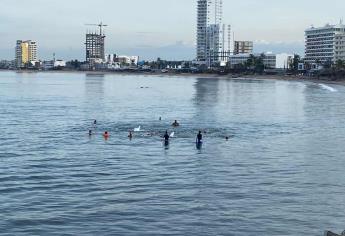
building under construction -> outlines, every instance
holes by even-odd
[[[87,24],[97,26],[100,28],[99,33],[93,32],[88,32],[86,35],[86,43],[85,41],[86,49],[86,60],[89,64],[92,69],[96,63],[102,63],[105,59],[105,37],[106,37],[103,31],[103,27],[108,26],[101,23],[99,24]]]

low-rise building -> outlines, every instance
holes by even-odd
[[[42,64],[42,68],[43,70],[47,70],[62,69],[66,67],[66,62],[62,60],[51,60],[47,61],[43,61]]]
[[[263,63],[266,69],[275,69],[276,67],[276,55],[271,53],[266,53],[264,54],[243,54],[231,55],[229,58],[229,64],[231,68],[235,68],[237,64],[238,65],[245,65],[252,56],[259,58],[259,57],[263,56]]]
[[[0,69],[11,69],[15,66],[15,62],[13,61],[5,60],[1,60],[0,63]]]
[[[128,56],[124,55],[110,54],[106,54],[105,59],[105,63],[108,64],[119,64],[125,66],[137,66],[139,61],[139,56]]]
[[[280,54],[276,54],[276,68],[283,69],[290,69],[290,67],[293,62],[294,55],[293,54],[281,53]]]
[[[139,60],[139,56],[129,56],[119,55],[121,56],[117,56],[116,61],[117,62],[119,62],[121,64],[131,65],[135,65],[135,66],[137,65]]]

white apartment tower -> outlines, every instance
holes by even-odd
[[[323,27],[317,27],[319,28],[311,27],[305,31],[306,44],[305,51],[305,62],[312,64],[315,63],[322,63],[320,64],[328,63],[334,63],[338,60],[345,60],[345,25],[341,22],[337,25],[330,25],[328,24]]]
[[[197,5],[197,60],[198,62],[207,64],[209,66],[223,61],[227,61],[229,54],[229,47],[225,48],[226,41],[230,42],[229,35],[227,41],[225,36],[226,30],[230,31],[230,27],[226,27],[226,26],[222,24],[222,0],[198,0]]]

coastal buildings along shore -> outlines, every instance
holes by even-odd
[[[240,65],[244,65],[252,58],[262,58],[262,62],[264,66],[264,68],[268,69],[272,69],[277,68],[277,58],[276,54],[269,53],[257,54],[251,54],[247,53],[249,54],[243,54],[231,55],[229,58],[229,64],[230,68],[234,69],[236,66]]]
[[[37,61],[37,44],[35,41],[29,40],[24,41],[22,40],[17,40],[15,50],[15,64],[17,68],[21,68],[25,66],[29,63],[31,62],[34,63]]]
[[[312,27],[305,30],[305,44],[306,42],[305,51],[305,63],[314,64],[323,64],[327,63],[330,64],[334,63],[339,60],[345,60],[345,26],[341,21],[340,24],[336,25],[327,24],[323,27]]]
[[[197,57],[196,59],[199,64],[205,64],[209,67],[215,64],[223,64],[228,61],[228,57],[230,53],[229,46],[225,47],[227,42],[230,46],[230,26],[227,26],[222,23],[222,4],[222,0],[198,0],[197,7]]]
[[[85,44],[86,48],[86,62],[89,64],[90,68],[94,67],[95,62],[96,63],[102,63],[105,59],[105,37],[106,37],[102,28],[107,26],[108,25],[104,25],[102,22],[99,24],[86,24],[89,25],[98,26],[99,28],[99,33],[93,32],[88,32],[86,35],[86,40]]]
[[[253,53],[253,42],[251,41],[235,41],[234,44],[234,55],[241,54],[249,54]]]

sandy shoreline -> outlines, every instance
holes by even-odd
[[[134,75],[164,77],[181,77],[204,78],[227,79],[234,79],[238,80],[243,79],[249,79],[270,80],[289,81],[318,83],[333,84],[341,85],[345,86],[345,80],[333,80],[325,78],[319,79],[314,77],[310,77],[290,75],[251,75],[229,74],[225,75],[211,74],[204,74],[206,73],[201,74],[195,73],[197,74],[187,73],[177,73],[145,72],[127,72],[105,71],[76,71],[72,70],[50,71],[39,71],[25,70],[21,71],[9,70],[0,70],[0,72],[28,73],[72,73],[90,75],[90,76],[95,75],[112,75],[129,76]]]

